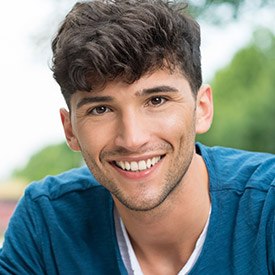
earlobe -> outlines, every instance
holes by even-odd
[[[212,123],[213,117],[213,107],[212,90],[210,86],[208,85],[203,85],[200,89],[197,96],[197,100],[196,121],[196,134],[200,134],[204,133],[208,131]]]
[[[73,132],[72,123],[71,124],[70,114],[65,108],[61,108],[63,109],[60,109],[60,115],[63,127],[63,128],[67,142],[67,143],[72,150],[75,151],[80,151],[80,149],[77,138],[76,137]]]

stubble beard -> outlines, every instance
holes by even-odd
[[[114,181],[113,181],[106,176],[105,175],[97,164],[94,158],[86,151],[82,149],[82,154],[85,161],[90,170],[99,183],[109,190],[112,195],[117,198],[119,202],[127,208],[133,211],[150,211],[155,209],[161,205],[181,184],[188,170],[193,158],[194,150],[194,145],[195,145],[193,132],[186,136],[181,138],[179,147],[178,154],[174,160],[172,165],[167,172],[164,178],[164,182],[159,187],[163,189],[158,193],[158,196],[151,199],[146,198],[146,196],[142,196],[142,191],[138,199],[133,198],[121,190]],[[141,183],[143,188],[145,184]]]

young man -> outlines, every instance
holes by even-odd
[[[68,105],[68,111],[62,108],[60,112],[67,141],[72,150],[80,150],[88,166],[72,170],[58,176],[49,177],[28,187],[11,220],[0,255],[0,274],[191,274],[275,274],[275,157],[269,154],[253,153],[218,147],[211,148],[195,143],[195,134],[207,132],[211,124],[213,113],[211,87],[202,84],[200,62],[200,34],[198,24],[175,5],[158,0],[109,0],[78,3],[67,16],[53,41],[53,72]]]

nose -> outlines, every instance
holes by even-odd
[[[117,135],[115,141],[116,146],[124,148],[131,152],[136,151],[141,148],[149,142],[150,134],[150,123],[147,118],[140,113],[136,112],[130,109],[127,113],[122,114],[118,122]]]

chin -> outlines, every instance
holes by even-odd
[[[130,210],[135,211],[139,211],[144,212],[153,210],[159,207],[165,200],[168,196],[170,194],[165,194],[154,197],[150,196],[146,198],[144,195],[134,196],[131,198],[128,197],[126,198],[118,194],[114,194],[114,195],[119,202],[125,207]]]

